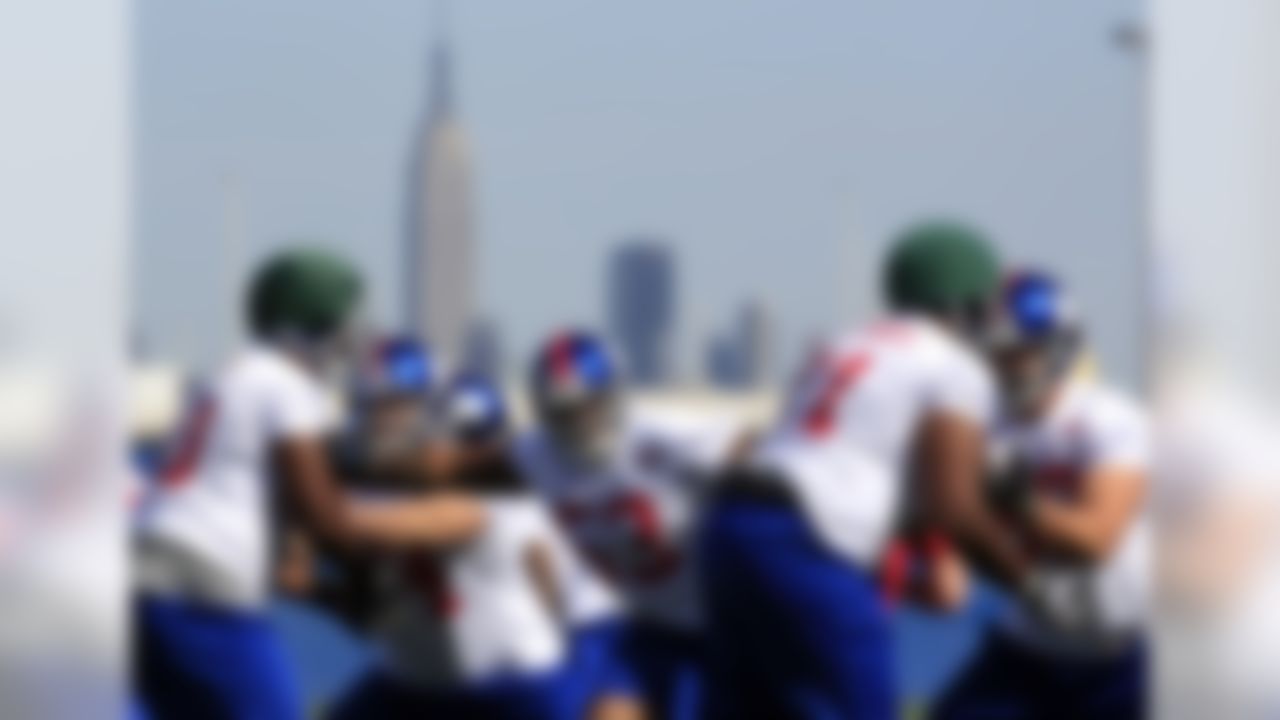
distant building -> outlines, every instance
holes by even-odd
[[[432,53],[430,104],[414,142],[409,171],[403,286],[403,320],[406,330],[431,342],[447,357],[460,361],[474,318],[474,261],[476,254],[472,223],[471,170],[467,137],[457,118],[453,88],[453,57],[445,42],[438,42]]]
[[[477,372],[495,380],[503,380],[506,370],[504,348],[499,327],[496,323],[488,319],[481,319],[472,325],[467,340],[462,365],[467,370]]]
[[[721,333],[709,336],[704,352],[704,374],[709,385],[719,388],[735,388],[739,385],[740,372],[739,361],[731,338],[726,334]]]
[[[760,301],[752,300],[743,304],[730,326],[724,333],[709,338],[704,358],[705,374],[710,384],[721,388],[742,390],[760,388],[772,380],[773,367],[771,354],[774,336],[771,319],[764,305]]]
[[[615,250],[609,261],[608,284],[606,288],[610,330],[620,347],[631,381],[641,386],[662,384],[670,379],[671,340],[674,335],[676,299],[676,277],[675,262],[669,246],[654,239],[637,239],[625,243]]]
[[[743,385],[749,387],[759,387],[770,380],[773,371],[771,352],[774,341],[774,331],[770,315],[764,304],[757,300],[749,300],[741,308],[736,322],[735,333],[738,352],[740,359]]]

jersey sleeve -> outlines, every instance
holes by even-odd
[[[651,438],[665,447],[668,453],[679,458],[682,466],[692,471],[711,471],[725,463],[742,435],[743,429],[739,424],[722,417],[697,417],[671,414],[666,416],[650,418],[648,432]]]
[[[275,440],[323,435],[331,429],[333,416],[329,403],[321,389],[298,378],[288,378],[274,386],[274,392],[270,393],[266,413],[266,423],[269,436]]]
[[[742,429],[738,424],[724,420],[709,420],[694,427],[680,441],[684,454],[695,468],[702,470],[714,469],[726,462],[742,434]]]
[[[993,379],[990,372],[979,359],[957,349],[946,354],[935,367],[926,394],[927,410],[955,414],[972,420],[985,427],[991,424],[995,415],[996,395]]]
[[[498,497],[486,499],[483,503],[488,520],[489,532],[500,538],[502,542],[517,546],[524,546],[544,538],[547,532],[548,520],[540,503],[533,498],[517,497]]]
[[[1126,398],[1110,396],[1099,402],[1089,426],[1086,438],[1090,463],[1095,466],[1118,466],[1138,468],[1146,468],[1150,461],[1150,435],[1145,416],[1136,404]]]

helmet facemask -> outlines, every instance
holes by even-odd
[[[1035,340],[1007,341],[997,338],[990,341],[988,350],[1001,392],[1002,401],[1006,412],[1017,418],[1034,419],[1047,410],[1060,386],[1073,370],[1078,359],[1082,343],[1081,333],[1072,327]]]
[[[1016,417],[1034,420],[1047,411],[1057,390],[1075,368],[1083,343],[1083,333],[1077,310],[1071,297],[1052,276],[1040,271],[1025,270],[1009,274],[1001,292],[999,308],[988,328],[985,344],[1001,387],[1005,409]]]
[[[433,432],[426,403],[421,396],[408,393],[389,393],[373,397],[365,398],[358,410],[358,424],[377,457],[395,457],[421,445]]]
[[[539,399],[539,411],[541,422],[558,449],[574,464],[591,468],[604,466],[612,456],[616,448],[620,422],[620,402],[616,390],[611,389],[591,393],[563,394],[559,397],[544,397]]]

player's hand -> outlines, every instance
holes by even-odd
[[[1011,520],[1019,521],[1027,514],[1033,494],[1033,473],[1027,465],[1015,460],[992,470],[988,482],[988,499],[1000,514]]]
[[[925,607],[938,612],[952,612],[963,606],[968,599],[970,590],[969,573],[962,557],[948,547],[944,552],[935,553],[930,557],[926,577],[922,583],[921,598]]]

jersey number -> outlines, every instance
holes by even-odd
[[[835,428],[839,409],[841,402],[867,370],[871,363],[871,356],[863,351],[833,362],[825,358],[820,358],[815,364],[822,377],[815,396],[808,408],[804,411],[802,421],[805,433],[811,437],[820,439],[829,436]]]
[[[868,345],[858,351],[842,355],[833,355],[820,351],[815,353],[801,380],[814,375],[818,376],[817,390],[810,403],[801,413],[801,422],[804,432],[813,439],[824,439],[833,432],[837,423],[840,403],[865,374],[872,364],[872,348],[879,344],[898,345],[912,341],[913,333],[909,326],[895,321],[886,321],[873,326],[868,332]]]

